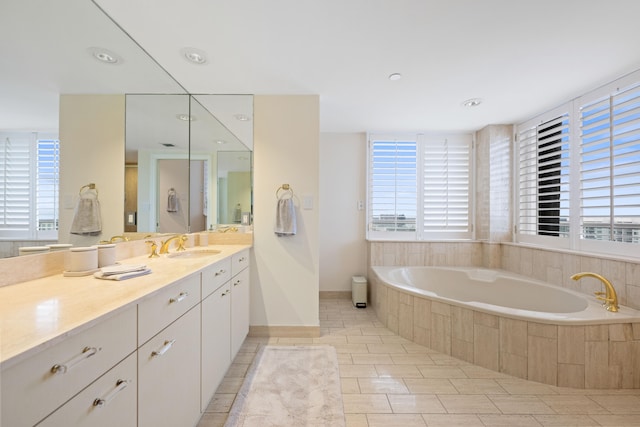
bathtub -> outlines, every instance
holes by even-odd
[[[606,311],[595,297],[504,271],[469,267],[371,267],[378,277],[389,285],[412,294],[463,307],[467,307],[490,314],[505,316],[510,318],[556,324],[591,325],[611,323],[617,323],[621,321],[640,322],[640,311],[621,306],[619,312],[613,313]]]
[[[640,388],[640,311],[621,306],[618,313],[608,312],[595,297],[504,271],[469,267],[376,267],[371,267],[371,304],[378,318],[385,326],[403,337],[442,353],[500,372],[526,379],[553,385],[578,388]]]

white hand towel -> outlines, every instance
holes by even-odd
[[[99,279],[114,280],[119,281],[128,279],[144,275],[152,273],[150,268],[143,268],[143,269],[131,271],[125,273],[115,274],[109,274],[102,272],[104,271],[99,271],[94,273],[94,277]]]
[[[294,202],[292,198],[278,199],[276,218],[275,234],[279,236],[284,236],[295,235],[297,231],[296,215]]]
[[[93,236],[100,235],[102,226],[101,221],[100,202],[99,204],[97,193],[93,190],[88,190],[81,193],[76,206],[70,232],[72,234]]]

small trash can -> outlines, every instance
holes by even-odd
[[[359,276],[352,276],[352,301],[354,306],[358,308],[366,308],[367,304],[367,282],[365,277]]]

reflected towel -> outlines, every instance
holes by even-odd
[[[89,236],[95,236],[100,235],[102,230],[100,206],[97,193],[95,190],[88,190],[81,193],[75,209],[74,216],[71,227],[70,233],[73,234]]]
[[[172,188],[171,188],[168,193],[167,208],[167,212],[178,212],[178,200],[176,191]]]
[[[284,199],[279,199],[277,205],[276,224],[274,233],[279,236],[296,235],[296,215],[294,202],[292,198],[288,198]]]

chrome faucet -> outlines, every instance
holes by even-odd
[[[174,240],[178,240],[178,246],[177,251],[184,251],[185,249],[184,245],[185,241],[189,238],[187,236],[183,234],[184,235],[176,235],[169,238],[165,241],[162,242],[159,254],[165,254],[169,253],[169,244]]]
[[[607,311],[614,312],[618,312],[619,306],[616,292],[611,282],[602,276],[596,273],[588,272],[581,272],[583,273],[578,273],[571,276],[571,279],[578,280],[584,277],[592,277],[600,280],[605,287],[606,292],[595,292],[597,299],[604,301],[603,305]]]

